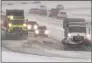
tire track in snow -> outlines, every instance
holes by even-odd
[[[59,58],[72,58],[72,59],[87,59],[87,57],[89,58],[88,56],[81,57],[81,58],[77,56],[76,58],[75,55],[76,53],[74,53],[74,56],[71,57],[71,55],[70,56],[64,55],[65,52],[64,51],[59,51],[59,50],[48,50],[48,49],[45,49],[43,48],[44,51],[42,51],[41,48],[38,53],[36,51],[38,51],[38,49],[37,49],[33,52],[31,51],[31,52],[27,52],[28,50],[23,49],[23,50],[20,50],[21,49],[17,50],[16,49],[15,50],[11,48],[7,47],[4,46],[4,48],[6,48],[7,50],[11,50],[12,52],[16,52],[16,53],[32,54],[32,55],[38,55],[38,56],[59,57]],[[32,49],[29,49],[29,50],[32,50]],[[44,53],[41,53],[41,52],[44,52]],[[60,54],[60,53],[62,53]],[[24,51],[23,51],[24,50]],[[67,51],[68,52],[68,51]],[[73,52],[73,51],[72,51]],[[36,52],[36,53],[35,52]],[[88,54],[89,55],[89,54]]]

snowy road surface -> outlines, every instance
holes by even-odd
[[[65,58],[53,57],[39,56],[35,55],[23,54],[15,53],[7,51],[9,52],[5,51],[3,51],[2,53],[3,57],[2,55],[2,61],[5,62],[10,62],[8,61],[13,62],[31,62],[29,61],[34,62],[90,62],[90,60],[86,59],[79,59],[69,58]],[[11,59],[6,59],[9,58]]]
[[[7,50],[2,51],[2,61],[5,62],[25,62],[25,61],[27,62],[44,61],[44,62],[47,61],[49,62],[50,61],[66,62],[67,59],[67,63],[69,61],[73,62],[77,61],[78,62],[86,62],[86,61],[90,62],[91,60],[91,52],[89,51],[66,51],[62,50],[63,46],[62,44],[60,44],[60,43],[63,38],[63,33],[64,35],[62,25],[63,25],[62,22],[64,21],[60,20],[59,20],[55,18],[50,18],[46,16],[42,16],[34,15],[29,14],[28,11],[31,7],[39,7],[39,4],[28,4],[22,5],[24,4],[19,4],[19,2],[17,2],[13,5],[7,5],[3,4],[2,7],[3,5],[2,10],[5,11],[7,9],[24,9],[25,11],[25,17],[29,19],[27,20],[37,20],[37,22],[41,25],[46,25],[50,32],[49,33],[49,37],[51,37],[51,38],[56,40],[51,40],[56,43],[58,44],[56,44],[55,45],[56,48],[56,45],[58,45],[58,47],[61,46],[61,51],[60,49],[58,50],[53,48],[53,45],[51,49],[50,49],[46,46],[48,45],[44,46],[48,48],[44,48],[42,45],[44,44],[41,44],[41,46],[38,46],[38,44],[34,46],[31,46],[34,48],[21,48],[21,47],[24,43],[20,43],[23,41],[1,41],[5,44],[3,45],[6,45],[12,49],[18,50],[19,52],[22,51],[22,52],[24,51],[28,53],[31,52],[31,53],[29,56],[28,54],[24,54],[14,53],[14,50],[13,52],[5,51]],[[92,20],[90,20],[91,18],[91,4],[92,3],[83,1],[81,2],[74,2],[76,1],[72,2],[74,1],[70,2],[58,2],[57,0],[57,3],[55,2],[52,3],[47,1],[48,2],[44,2],[41,4],[45,4],[48,8],[48,9],[54,7],[58,4],[63,4],[65,8],[65,10],[68,14],[68,17],[76,17],[83,18],[89,22]],[[26,42],[33,42],[30,39],[31,37],[29,36],[29,40]],[[38,55],[37,54],[42,55],[43,56],[36,56]],[[9,2],[2,2],[7,4]],[[31,54],[35,54],[37,55],[32,55]],[[49,42],[49,40],[46,41]],[[48,46],[50,46],[49,43]],[[50,57],[45,57],[48,56]],[[21,45],[19,44],[23,44]],[[17,45],[17,49],[16,47]],[[10,57],[12,58],[9,58]]]

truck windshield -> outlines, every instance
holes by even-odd
[[[22,12],[16,12],[18,11],[14,12],[10,11],[12,12],[7,12],[7,15],[11,15],[18,16],[23,16],[25,14]]]
[[[46,27],[38,27],[39,30],[46,30]]]
[[[34,25],[38,23],[36,22],[28,22],[28,24]]]
[[[14,24],[23,24],[25,22],[22,20],[12,20],[11,23]]]
[[[74,32],[85,33],[86,33],[86,27],[69,27],[69,29],[68,29],[70,33]]]

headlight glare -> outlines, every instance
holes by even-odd
[[[47,31],[46,29],[45,34],[48,34],[48,30]]]
[[[13,25],[10,23],[7,25],[10,27]]]
[[[27,28],[30,29],[31,29],[31,25],[28,25]]]
[[[37,34],[39,34],[39,31],[37,30],[34,32]]]
[[[71,34],[69,32],[68,37],[71,37]]]
[[[28,25],[24,24],[22,25],[25,27]]]
[[[38,28],[37,25],[34,25],[34,29],[37,29]]]
[[[10,16],[11,21],[13,18],[13,16]]]
[[[90,35],[89,34],[85,35],[88,37],[86,38],[90,38]]]

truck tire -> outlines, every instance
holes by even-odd
[[[69,42],[65,37],[62,41],[62,44],[67,45],[68,45],[68,41]]]
[[[5,40],[17,40],[18,37],[14,36],[11,34],[6,34]]]
[[[26,31],[24,32],[23,33],[23,39],[21,40],[27,40],[28,36],[28,32]]]
[[[92,45],[92,42],[90,40],[86,39],[83,41],[84,46],[85,45]]]

